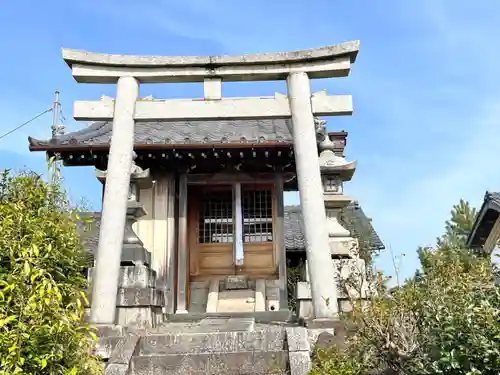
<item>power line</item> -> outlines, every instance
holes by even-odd
[[[27,121],[14,128],[6,133],[2,135],[0,135],[0,140],[13,133],[18,130],[27,125],[33,121],[40,117],[46,113],[50,112],[54,109],[52,108],[50,108],[39,114]]]

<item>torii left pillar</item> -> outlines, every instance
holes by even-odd
[[[117,90],[112,127],[112,137],[110,146],[107,173],[102,212],[99,241],[94,274],[90,321],[95,324],[115,324],[116,305],[121,253],[123,244],[126,214],[133,155],[134,137],[134,130],[135,124],[134,120],[135,104],[139,94],[139,82],[133,77],[119,77],[117,84]]]

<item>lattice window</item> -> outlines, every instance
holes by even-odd
[[[273,241],[273,223],[272,200],[272,190],[268,189],[245,190],[245,188],[242,193],[243,229],[244,243],[264,243]]]
[[[207,244],[214,243],[233,243],[233,202],[232,191],[211,191],[209,190],[202,193],[201,202],[201,207],[199,221],[199,243]]]

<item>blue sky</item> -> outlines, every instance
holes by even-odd
[[[148,1],[106,0],[32,2],[0,0],[0,69],[3,73],[0,94],[0,135],[51,106],[53,91],[59,89],[68,132],[86,126],[72,121],[72,101],[77,100],[95,100],[104,94],[114,96],[114,86],[76,84],[61,57],[61,47],[116,53],[179,55],[233,54],[280,51],[309,48],[358,39],[362,41],[358,59],[348,78],[314,81],[313,90],[327,89],[330,94],[353,94],[354,116],[330,118],[328,129],[349,131],[346,158],[358,160],[358,169],[352,181],[345,186],[346,192],[360,202],[386,245],[395,255],[406,254],[398,263],[404,276],[412,274],[416,266],[415,248],[432,243],[442,231],[452,205],[464,198],[479,207],[485,190],[500,190],[500,175],[497,152],[500,136],[500,54],[497,41],[500,29],[500,3],[489,0],[468,1],[426,0],[346,1],[308,0],[255,0],[248,2],[221,0]],[[49,114],[0,141],[0,168],[29,168],[42,172],[46,167],[44,154],[28,152],[27,135],[43,138],[49,137],[51,118]],[[67,168],[62,172],[73,200],[85,199],[99,210],[100,190],[91,168]],[[140,94],[160,97],[198,97],[202,95],[202,85],[142,85]],[[223,86],[226,96],[271,95],[276,91],[285,92],[283,83],[236,83]],[[378,259],[378,265],[389,272],[393,269],[390,250]],[[290,196],[288,202],[297,202],[297,197]]]

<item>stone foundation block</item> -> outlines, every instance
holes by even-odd
[[[207,306],[207,302],[209,290],[207,289],[195,288],[191,288],[190,301],[189,312],[193,312],[204,313],[206,310]]]
[[[278,351],[283,350],[284,342],[284,330],[281,328],[276,328],[272,330],[254,331],[240,331],[226,332],[223,330],[219,332],[192,334],[194,333],[181,333],[150,335],[142,338],[139,345],[139,355],[147,356],[152,355],[183,354],[226,353],[230,353],[254,351]]]
[[[121,262],[122,265],[127,266],[143,265],[150,266],[151,264],[151,253],[141,246],[139,247],[135,245],[124,245],[122,249]]]
[[[298,326],[294,327],[286,327],[286,338],[288,346],[288,350],[292,352],[303,351],[310,351],[311,348],[309,338],[308,330],[305,327]]]
[[[358,244],[357,240],[349,237],[344,238],[329,238],[329,242],[330,250],[332,255],[354,256],[357,252]]]
[[[269,287],[269,285],[266,289],[266,305],[267,311],[276,311],[280,309],[280,288],[276,286],[273,286]]]
[[[162,291],[154,288],[119,288],[117,296],[117,306],[124,307],[156,306],[163,306],[163,295]]]
[[[115,336],[116,337],[110,336],[112,337],[100,337],[96,345],[94,352],[95,354],[103,359],[109,359],[113,351],[117,344],[122,338],[123,337]]]
[[[139,265],[135,266],[121,266],[119,274],[119,282],[118,286],[121,288],[154,288],[156,281],[156,272],[145,265]],[[88,269],[88,276],[89,284],[92,284],[93,279],[94,267]]]
[[[197,289],[208,289],[210,284],[210,280],[204,280],[202,281],[196,281],[190,282],[190,287],[192,290]]]
[[[266,287],[269,288],[283,288],[284,286],[284,284],[282,280],[276,279],[274,280],[266,280]]]
[[[229,290],[218,293],[218,297],[217,312],[225,313],[234,312],[255,312],[255,291],[248,289],[240,289],[236,290]]]
[[[289,352],[289,361],[290,375],[307,375],[311,371],[312,365],[311,359],[309,351],[299,351],[297,352]]]
[[[133,358],[132,365],[132,374],[143,375],[172,375],[177,374],[203,375],[228,374],[226,375],[249,374],[262,375],[286,373],[288,353],[284,351],[272,352],[265,352],[252,351],[248,352],[226,353],[216,353],[192,354],[188,355],[182,354],[143,357],[139,356]]]
[[[137,345],[140,339],[138,335],[129,334],[118,342],[113,351],[105,369],[104,375],[126,375],[131,373],[129,372],[132,358],[136,353]]]
[[[96,328],[96,333],[97,337],[119,337],[124,336],[124,332],[123,327],[116,325],[97,325]]]
[[[115,320],[119,325],[126,326],[132,326],[135,328],[147,328],[156,327],[160,322],[162,314],[162,309],[159,307],[144,306],[134,307],[125,307],[117,307],[116,312],[116,316]]]
[[[224,289],[227,290],[232,290],[247,289],[249,288],[247,276],[228,276],[224,281]]]

